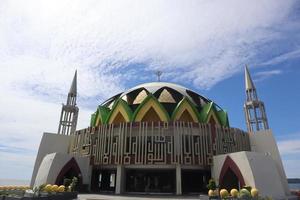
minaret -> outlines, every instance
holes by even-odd
[[[246,96],[246,100],[244,104],[244,109],[246,120],[248,132],[256,132],[256,131],[269,129],[268,122],[265,110],[264,103],[258,99],[257,92],[252,80],[247,66],[245,66],[245,76]]]
[[[76,105],[77,91],[77,71],[76,69],[75,73],[70,90],[68,94],[67,102],[66,105],[62,104],[62,109],[59,124],[58,130],[58,134],[68,135],[72,135],[76,131],[76,127],[77,123],[79,109]]]

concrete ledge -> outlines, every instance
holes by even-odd
[[[60,193],[52,195],[51,195],[44,197],[8,197],[4,196],[4,198],[0,200],[68,200],[77,199],[78,193],[76,192],[63,192],[65,193]]]

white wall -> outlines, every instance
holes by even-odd
[[[37,172],[44,157],[48,154],[56,152],[63,153],[67,153],[72,136],[63,135],[51,133],[43,133],[38,152],[35,163],[31,180],[30,186],[33,186],[36,178]]]
[[[276,163],[276,167],[279,173],[280,174],[282,187],[284,188],[285,192],[286,195],[290,195],[290,193],[286,176],[284,169],[279,151],[277,145],[276,141],[272,133],[272,129],[267,129],[269,130],[264,130],[249,134],[250,142],[252,151],[259,152],[265,154],[270,155],[275,162]]]

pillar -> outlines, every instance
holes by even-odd
[[[125,179],[124,167],[122,165],[118,165],[117,167],[116,182],[116,186],[115,193],[118,194],[122,194],[124,190],[124,180],[125,182],[124,177]]]
[[[180,165],[176,165],[176,195],[181,195],[182,193],[182,188],[181,173],[181,167]]]

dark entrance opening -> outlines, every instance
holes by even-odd
[[[75,191],[85,191],[86,189],[86,185],[83,185],[82,182],[82,177],[80,169],[75,159],[73,158],[71,158],[65,165],[61,170],[56,179],[55,184],[60,185],[66,184],[68,178],[70,182],[74,177],[77,177],[78,181],[75,189],[77,190]]]
[[[92,175],[92,179],[91,190],[94,192],[104,192],[113,193],[115,192],[116,180],[116,170],[104,169],[101,170],[97,169],[93,169]]]
[[[62,185],[64,184],[64,180],[66,179],[70,179],[71,180],[75,177],[79,178],[77,177],[79,177],[79,173],[75,170],[72,168],[71,168],[64,174],[62,179],[59,179],[59,181],[55,183],[58,185]]]
[[[182,192],[183,194],[196,193],[207,193],[207,189],[206,187],[211,176],[210,171],[202,170],[182,170],[181,175],[182,175],[181,180],[182,178]]]
[[[239,180],[235,173],[230,169],[232,168],[228,168],[228,169],[223,177],[223,180],[221,184],[220,183],[221,188],[227,189],[229,191],[234,188],[238,189],[240,188],[239,185]]]
[[[219,183],[221,188],[225,188],[229,190],[233,188],[239,189],[239,188],[244,186],[245,184],[244,179],[238,167],[234,161],[228,156],[227,156],[223,165],[220,175],[219,179]]]
[[[166,169],[158,170],[153,170],[135,169],[137,170],[129,169],[131,170],[126,170],[126,192],[139,193],[175,193],[176,191],[175,183],[176,179],[175,170],[164,170]]]

